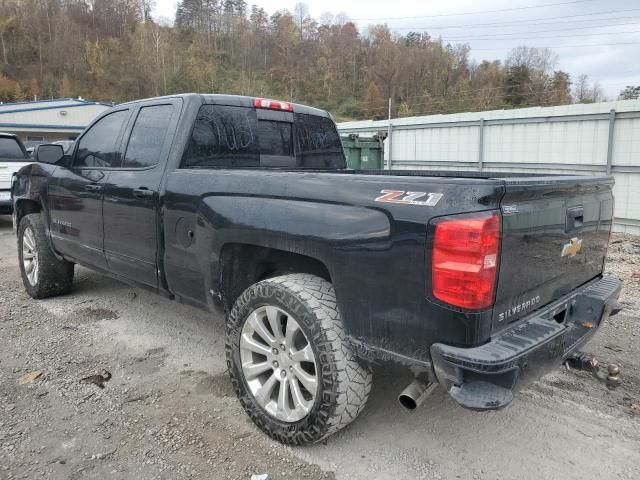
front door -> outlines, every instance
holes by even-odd
[[[114,273],[157,288],[158,270],[157,255],[159,234],[158,207],[159,203],[158,192],[164,169],[172,142],[179,114],[179,100],[170,100],[162,103],[150,104],[142,104],[134,113],[136,120],[127,130],[123,144],[124,155],[121,167],[112,171],[104,188],[103,218],[104,226],[104,248],[109,270]]]
[[[102,209],[103,189],[110,171],[120,161],[119,144],[130,112],[129,109],[121,109],[107,114],[94,123],[80,138],[72,158],[70,167],[59,169],[48,188],[51,234],[52,241],[56,250],[76,261],[100,268],[107,268],[103,247],[103,226]]]

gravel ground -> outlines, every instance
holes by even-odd
[[[202,479],[250,479],[253,473],[269,473],[271,479],[546,479],[640,479],[640,237],[616,236],[610,250],[608,270],[626,281],[621,301],[626,310],[610,320],[584,349],[605,363],[614,362],[622,367],[623,384],[613,392],[588,374],[558,369],[519,393],[511,407],[499,412],[474,413],[461,409],[440,390],[414,413],[397,408],[395,397],[410,379],[406,372],[391,365],[375,366],[374,387],[368,407],[351,427],[316,446],[290,449],[268,439],[248,420],[233,394],[225,372],[222,319],[130,287],[78,267],[72,295],[41,301],[29,300],[21,284],[10,217],[0,217],[0,479],[29,478]],[[79,379],[105,371],[113,376],[102,388]]]

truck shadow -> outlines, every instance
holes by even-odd
[[[13,232],[12,227],[12,217],[9,215],[0,215],[0,234],[14,233]]]

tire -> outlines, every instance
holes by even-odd
[[[33,298],[40,299],[65,294],[70,291],[74,274],[74,264],[70,262],[56,258],[50,247],[40,213],[25,215],[20,221],[18,228],[18,252],[20,269],[23,283],[28,294]]]
[[[284,444],[297,445],[315,443],[335,433],[352,422],[364,408],[371,389],[372,373],[368,366],[359,362],[345,337],[333,287],[330,283],[316,276],[305,274],[291,274],[265,280],[251,286],[238,298],[227,318],[226,357],[232,383],[240,402],[254,423],[268,435]],[[247,343],[246,336],[261,317],[264,325],[270,324],[269,312],[279,311],[279,323],[287,336],[278,357],[267,357],[267,363],[273,358],[281,358],[281,370],[271,367],[257,380],[246,374],[242,364],[249,365],[257,356],[256,365],[262,365],[262,353],[247,355],[253,344]],[[277,399],[277,411],[273,412],[275,399],[259,402],[256,397],[262,398],[262,390],[255,390],[255,384],[265,378],[263,386],[287,369],[284,357],[288,349],[291,362],[302,357],[300,353],[304,351],[304,359],[312,352],[315,367],[311,369],[310,362],[305,360],[288,367],[290,373],[288,386],[290,394],[285,401],[286,408],[280,409],[283,381],[274,382]],[[315,372],[317,389],[314,396],[312,388],[306,389],[309,375],[300,374],[300,369],[305,369],[304,373]],[[295,324],[300,326],[293,341],[289,342],[288,334],[290,326]],[[264,335],[273,334],[274,329],[270,328]],[[295,398],[299,399],[302,392],[302,401],[297,404]],[[250,339],[256,339],[256,331]],[[263,310],[266,316],[260,317]]]

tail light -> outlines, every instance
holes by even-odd
[[[293,106],[291,103],[280,101],[266,99],[256,98],[254,101],[254,105],[256,108],[276,110],[280,111],[293,112]]]
[[[500,216],[496,211],[471,217],[467,216],[460,218],[449,217],[438,222],[436,226],[432,262],[432,292],[435,298],[451,305],[468,309],[482,309],[491,306],[494,302],[496,285],[500,236]]]

